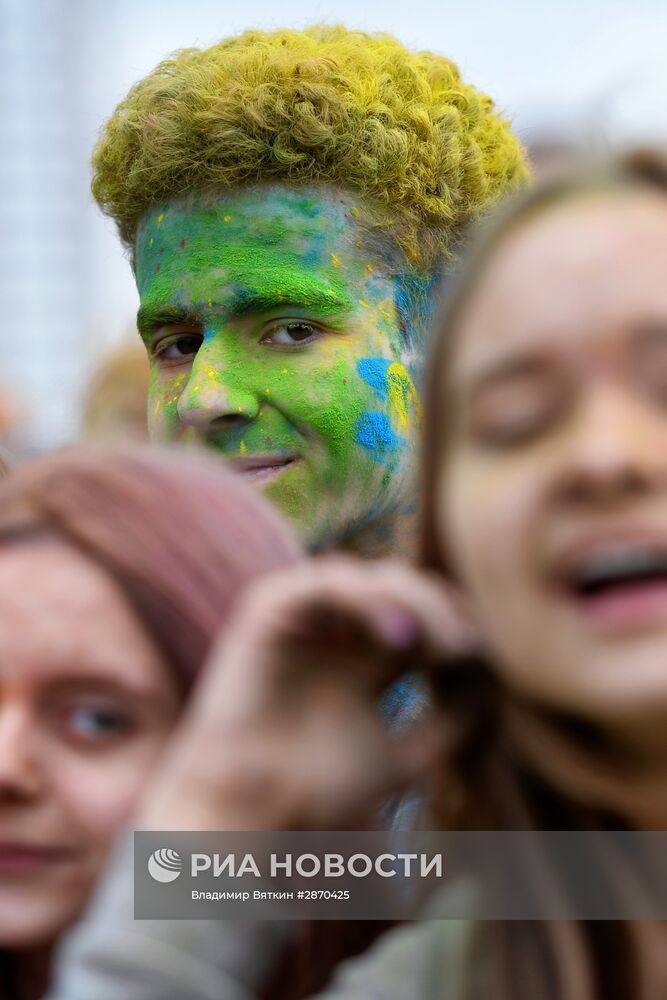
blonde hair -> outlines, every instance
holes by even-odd
[[[463,82],[452,61],[429,52],[411,52],[390,35],[347,30],[344,26],[317,26],[301,31],[248,31],[203,50],[192,48],[175,53],[137,83],[107,122],[93,156],[93,194],[101,208],[116,221],[122,241],[132,251],[139,222],[150,206],[197,190],[221,190],[267,182],[336,184],[354,191],[382,210],[383,223],[410,261],[427,269],[451,255],[457,232],[504,193],[523,184],[529,175],[522,147],[489,97]]]

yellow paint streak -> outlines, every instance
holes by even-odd
[[[340,268],[341,264],[340,265],[340,260],[336,254],[332,252],[331,255],[331,259],[332,263],[335,268]]]
[[[223,221],[224,223],[228,223],[232,218],[233,217],[229,215],[225,215],[224,217],[223,215]]]
[[[244,441],[242,439],[239,446],[239,453],[244,456],[247,452],[247,447]]]
[[[387,376],[388,396],[391,409],[395,414],[400,428],[407,428],[409,420],[409,407],[414,408],[416,426],[420,426],[422,417],[422,408],[420,399],[410,374],[402,364],[395,362],[388,367]]]
[[[162,211],[157,217],[156,222],[158,226],[160,226],[164,220],[165,216],[165,215]]]

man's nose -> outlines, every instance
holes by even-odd
[[[254,420],[259,414],[261,402],[258,396],[244,381],[237,361],[231,374],[225,371],[224,361],[214,356],[203,347],[198,353],[193,364],[188,381],[179,398],[177,406],[180,421],[185,425],[205,430],[213,424],[228,426],[243,424]]]
[[[41,791],[43,784],[43,773],[35,730],[35,724],[26,708],[20,705],[0,704],[0,805],[8,801],[33,799]]]
[[[565,457],[559,489],[571,499],[592,499],[612,502],[629,494],[647,492],[656,486],[667,484],[667,417],[652,410],[649,404],[614,386],[605,386],[589,392],[564,446]]]

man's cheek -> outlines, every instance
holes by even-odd
[[[414,440],[416,431],[421,422],[421,401],[411,378],[404,366],[392,358],[378,357],[364,357],[358,359],[356,365],[357,382],[363,387],[364,406],[355,423],[355,442],[375,462],[391,470],[399,465],[404,454]]]
[[[160,442],[172,440],[176,435],[180,422],[178,412],[178,397],[172,392],[166,392],[163,386],[149,390],[147,410],[147,422],[149,437],[154,441]]]
[[[363,389],[355,373],[354,367],[347,358],[337,358],[327,367],[320,365],[309,372],[300,373],[301,377],[290,381],[283,390],[282,400],[286,400],[288,410],[303,426],[312,428],[316,435],[328,443],[328,450],[341,459],[348,455],[355,446],[355,423],[368,403],[368,393]]]
[[[188,383],[188,373],[183,371],[166,376],[157,367],[153,366],[150,371],[147,401],[147,421],[149,434],[151,439],[160,441],[169,440],[173,437],[179,424],[178,406],[180,398]]]

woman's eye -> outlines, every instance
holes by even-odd
[[[68,733],[77,739],[96,742],[107,741],[127,732],[131,727],[130,720],[126,714],[120,710],[110,706],[79,706],[68,711],[65,715],[64,723]]]
[[[478,436],[484,444],[496,447],[509,447],[527,442],[536,437],[546,428],[547,420],[543,418],[529,417],[522,419],[516,419],[510,422],[502,422],[479,429]]]
[[[542,434],[547,432],[557,418],[561,408],[559,400],[542,391],[535,393],[530,392],[499,394],[474,408],[471,417],[472,433],[481,443],[493,447],[509,447],[526,443]]]
[[[201,337],[195,334],[184,334],[158,345],[153,352],[153,356],[161,360],[178,361],[194,357],[198,351],[202,341]]]
[[[667,399],[667,365],[658,361],[654,366],[648,377],[649,388],[652,395],[663,407]]]
[[[310,324],[298,321],[293,321],[289,322],[283,322],[273,327],[271,331],[262,339],[262,343],[279,345],[284,346],[300,346],[315,339],[318,331],[315,327]]]

